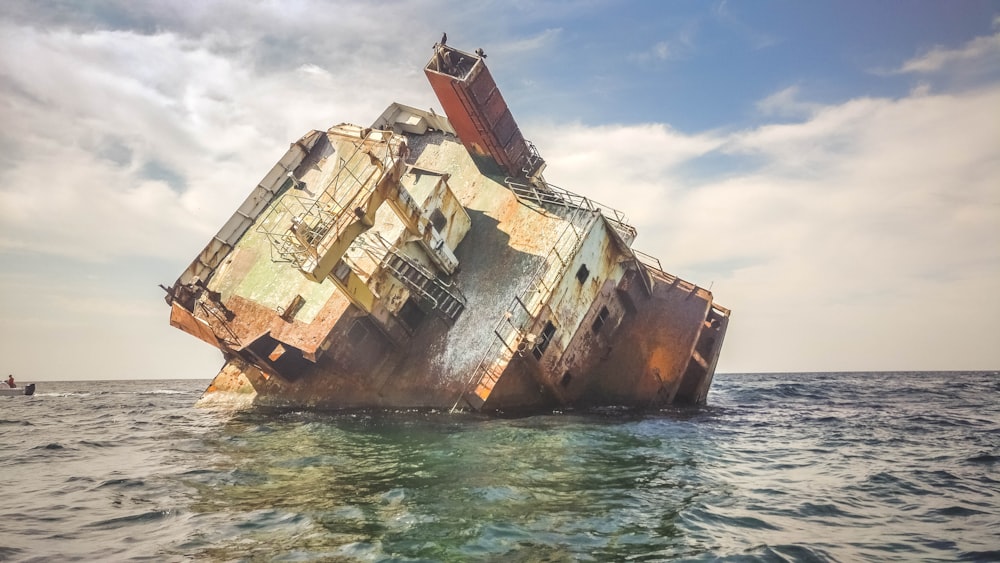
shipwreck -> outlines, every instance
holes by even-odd
[[[490,412],[612,405],[654,407],[675,403],[700,404],[707,398],[731,311],[713,302],[712,292],[667,273],[656,259],[631,248],[637,233],[620,211],[544,181],[545,160],[523,136],[486,65],[484,52],[465,53],[441,42],[423,69],[443,109],[443,115],[393,102],[370,126],[343,124],[304,135],[291,146],[167,292],[171,324],[221,350],[225,362],[199,402],[318,408],[438,408]]]

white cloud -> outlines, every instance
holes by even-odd
[[[5,26],[0,41],[0,73],[5,77],[4,100],[11,105],[0,142],[18,157],[0,172],[0,204],[6,212],[0,232],[0,249],[21,249],[82,259],[102,260],[131,255],[174,257],[194,251],[194,240],[204,241],[290,142],[313,127],[329,127],[333,112],[375,118],[392,95],[365,96],[364,87],[377,88],[378,68],[360,66],[335,80],[329,72],[312,63],[262,74],[246,61],[211,51],[205,44],[168,33],[149,35],[117,31],[99,31],[80,34]],[[361,90],[345,96],[338,80],[360,81]]]
[[[920,74],[944,71],[956,72],[956,66],[966,69],[976,69],[981,73],[991,69],[996,70],[1000,65],[1000,16],[994,19],[994,28],[999,29],[994,35],[977,37],[958,48],[952,48],[937,46],[903,63],[895,72],[900,73],[916,73]]]
[[[748,24],[732,10],[726,0],[723,0],[714,6],[713,13],[717,20],[743,37],[750,44],[753,49],[762,49],[770,47],[778,43],[780,41],[771,35],[760,31],[754,27]],[[747,4],[743,4],[742,7],[749,7],[753,10],[752,5]]]
[[[680,30],[670,37],[656,42],[644,51],[629,54],[627,58],[631,61],[639,63],[652,63],[680,59],[690,56],[695,48],[695,29],[692,25]]]
[[[421,69],[440,30],[454,28],[456,36],[481,38],[485,45],[500,45],[499,35],[515,49],[541,48],[560,37],[557,27],[533,35],[520,32],[524,14],[494,9],[490,18],[468,14],[485,8],[464,6],[462,10],[442,10],[436,0],[406,3],[375,9],[367,2],[247,3],[226,1],[104,6],[98,11],[68,5],[52,11],[34,2],[0,7],[0,201],[0,251],[8,267],[35,268],[27,284],[0,277],[0,353],[12,370],[45,378],[166,377],[190,375],[210,376],[219,354],[169,327],[156,283],[171,283],[294,139],[314,128],[326,128],[345,119],[367,124],[394,100],[426,108],[436,104]],[[99,288],[88,283],[82,270],[95,265],[113,270]],[[103,345],[114,346],[114,358],[91,352]],[[427,51],[412,48],[413,37],[427,37]],[[48,354],[55,341],[64,354]],[[53,285],[41,282],[56,278],[66,283]]]
[[[664,61],[677,57],[676,49],[672,48],[666,41],[660,41],[651,46],[648,50],[631,54],[627,57],[634,62],[644,63],[654,61]]]
[[[1000,106],[1000,84],[988,89],[952,95],[921,94],[896,100],[867,98],[816,108],[811,118],[796,124],[770,125],[729,134],[686,135],[658,126],[554,127],[540,145],[549,165],[548,178],[561,186],[617,204],[630,214],[640,232],[638,247],[660,256],[666,269],[703,285],[713,282],[717,298],[736,312],[722,369],[808,370],[822,364],[827,369],[940,369],[959,367],[986,368],[1000,360],[998,352],[982,348],[1000,311],[1000,297],[989,287],[1000,286],[1000,196],[995,184],[1000,175],[1000,122],[981,118]],[[711,156],[721,159],[754,156],[753,166],[692,180],[684,166]]]
[[[366,2],[319,3],[306,0],[290,3],[193,2],[134,5],[115,12],[127,22],[102,26],[70,10],[23,10],[49,22],[0,23],[0,191],[0,254],[45,262],[49,269],[20,280],[0,276],[0,355],[19,365],[94,378],[110,372],[145,375],[151,343],[178,356],[199,355],[218,365],[214,351],[168,327],[155,285],[182,270],[293,140],[309,130],[349,120],[372,121],[391,100],[427,107],[437,104],[420,71],[441,31],[448,30],[455,45],[485,46],[500,64],[517,65],[515,54],[546,49],[569,38],[538,10],[568,18],[579,9],[573,3],[525,4],[515,10],[484,4],[454,10],[430,0],[373,10]],[[953,71],[980,72],[998,65],[997,34],[954,49],[938,47],[898,67],[927,81],[902,98],[858,97],[830,106],[809,101],[795,85],[759,101],[760,115],[781,119],[749,130],[684,133],[661,123],[591,126],[580,123],[521,124],[548,162],[548,180],[624,210],[640,230],[637,247],[659,256],[669,271],[705,285],[712,283],[719,301],[735,310],[722,370],[897,369],[990,368],[1000,363],[991,320],[1000,317],[1000,248],[999,135],[1000,87],[995,81],[951,93],[938,81]],[[694,30],[650,42],[633,60],[670,60],[693,53]],[[80,264],[104,262],[128,279],[106,276],[99,287],[81,282]],[[722,2],[716,15],[760,48],[775,41],[743,25]],[[99,343],[114,343],[120,364],[77,367]],[[47,345],[51,342],[72,343],[72,353],[45,368]],[[180,374],[182,359],[153,373],[164,378]],[[427,51],[413,50],[411,37],[427,37]],[[42,283],[60,276],[66,283]]]
[[[819,104],[802,101],[799,97],[801,89],[796,84],[776,92],[757,102],[757,110],[766,116],[785,117],[807,117],[811,115],[821,107]]]
[[[204,235],[207,228],[186,205],[182,193],[200,189],[196,165],[211,170],[204,153],[210,144],[241,145],[240,136],[251,137],[251,133],[226,127],[211,116],[225,114],[227,101],[212,84],[230,70],[225,64],[171,36],[144,37],[129,33],[105,32],[77,36],[64,32],[45,34],[31,29],[6,29],[2,41],[2,68],[19,92],[4,97],[17,108],[2,134],[20,158],[0,172],[0,202],[6,213],[0,236],[0,245],[78,258],[103,259],[120,255],[162,255],[165,242],[176,236]],[[201,71],[207,80],[198,89],[187,86],[185,78]],[[148,74],[148,61],[155,61],[159,74]],[[184,185],[168,186],[163,176]],[[156,170],[159,178],[148,177],[149,170]],[[22,56],[21,49],[32,53],[31,57]],[[211,136],[209,127],[220,131]]]
[[[438,35],[437,27],[456,23],[458,15],[430,18],[435,3],[395,5],[391,19],[361,3],[305,2],[249,5],[218,2],[208,9],[196,2],[186,7],[153,6],[121,12],[136,21],[159,21],[165,30],[149,33],[127,30],[95,29],[84,23],[47,27],[0,22],[0,93],[5,106],[5,126],[0,132],[0,206],[8,212],[0,226],[0,250],[38,252],[86,260],[108,260],[123,256],[154,255],[177,260],[196,251],[292,141],[313,128],[324,128],[346,119],[367,124],[393,100],[429,108],[436,104],[420,70],[430,53],[402,47],[398,37],[424,34],[430,44]],[[548,28],[530,35],[509,34],[490,50],[515,54],[543,48],[559,39],[560,28]],[[505,30],[505,18],[487,17],[497,34]],[[466,25],[460,34],[476,36],[480,28]],[[232,25],[213,27],[220,17]]]
[[[491,52],[514,56],[548,47],[557,41],[562,32],[562,28],[548,28],[532,36],[522,38],[510,41],[502,42],[491,48]]]

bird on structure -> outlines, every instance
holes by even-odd
[[[447,34],[448,33],[444,32],[440,41],[440,46],[445,46],[446,44],[447,38]]]
[[[475,52],[475,54],[481,58],[486,58],[487,56],[482,48],[477,48]]]

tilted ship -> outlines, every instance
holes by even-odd
[[[171,324],[221,350],[226,362],[198,402],[287,407],[338,408],[440,408],[491,412],[613,405],[657,407],[672,403],[702,404],[707,398],[728,322],[729,310],[714,303],[711,292],[665,272],[656,259],[631,248],[637,232],[620,212],[544,181],[545,161],[521,133],[484,62],[485,54],[461,52],[441,42],[424,70],[446,116],[393,102],[370,127],[342,124],[323,131],[311,131],[295,142],[167,292]]]

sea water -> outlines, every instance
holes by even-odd
[[[717,375],[706,407],[639,412],[612,409],[500,418],[442,412],[341,412],[263,411],[236,413],[192,407],[207,381],[40,382],[34,397],[0,397],[0,561],[662,561],[667,560],[804,561],[1000,561],[1000,375],[996,372],[925,372],[921,373],[825,373]]]

